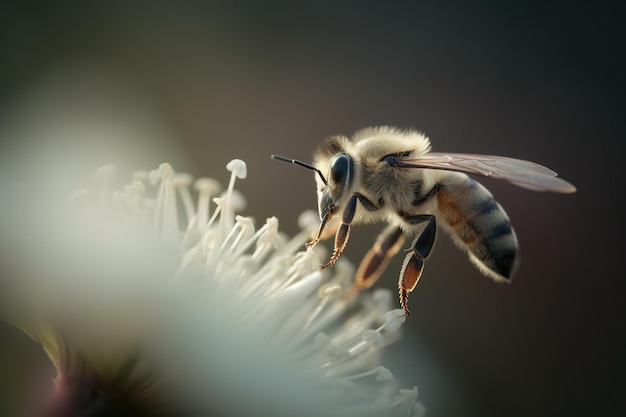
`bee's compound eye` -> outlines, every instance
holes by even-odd
[[[332,162],[330,168],[330,177],[332,181],[336,184],[343,184],[349,174],[350,165],[351,161],[349,156],[345,154],[341,154],[336,157]]]

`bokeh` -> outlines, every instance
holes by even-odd
[[[386,364],[407,387],[416,384],[430,415],[455,417],[617,415],[625,387],[625,345],[619,338],[623,325],[621,252],[624,223],[620,202],[621,160],[624,150],[626,8],[622,2],[573,3],[569,2],[305,2],[83,2],[3,3],[0,9],[0,150],[3,155],[26,155],[33,146],[71,147],[73,162],[114,163],[127,168],[151,169],[163,160],[195,176],[220,175],[229,159],[245,159],[251,177],[237,184],[248,200],[246,212],[261,221],[275,214],[280,220],[282,229],[293,235],[300,212],[316,207],[313,173],[269,159],[274,152],[309,162],[315,146],[328,134],[350,134],[363,127],[381,124],[421,129],[432,139],[434,150],[505,155],[546,164],[579,188],[575,195],[536,193],[492,180],[482,180],[510,215],[521,244],[522,265],[511,285],[498,285],[477,272],[443,233],[409,302],[413,313],[401,342],[387,350]],[[40,347],[13,326],[0,323],[0,415],[20,416],[45,388],[55,374]],[[384,225],[355,226],[345,256],[358,263]],[[401,259],[398,255],[377,285],[395,288]],[[105,143],[112,140],[128,144],[129,155],[107,155]],[[144,166],[124,166],[130,154]],[[78,188],[90,178],[76,178]]]

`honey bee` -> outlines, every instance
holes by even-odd
[[[530,190],[572,193],[577,190],[573,185],[557,177],[557,173],[541,165],[532,162],[500,156],[431,152],[430,140],[418,131],[383,126],[363,129],[354,134],[351,140],[341,134],[327,138],[315,152],[312,165],[273,154],[273,159],[292,163],[315,171],[319,214],[321,222],[317,233],[306,247],[311,247],[335,233],[334,249],[330,260],[321,268],[331,267],[345,250],[352,224],[382,221],[389,223],[359,265],[351,293],[371,287],[403,244],[407,235],[415,236],[403,262],[398,283],[400,305],[409,318],[408,295],[416,286],[435,242],[437,226],[441,226],[461,249],[468,253],[470,261],[485,275],[501,282],[509,281],[517,266],[518,240],[505,211],[484,186],[469,177],[466,173],[501,179]]]

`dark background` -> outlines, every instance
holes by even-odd
[[[413,316],[405,326],[405,339],[387,351],[385,362],[406,387],[417,384],[430,416],[610,416],[623,411],[626,371],[624,343],[618,339],[624,328],[621,287],[624,225],[621,201],[625,105],[626,7],[623,2],[355,2],[243,2],[223,3],[85,2],[24,3],[0,6],[0,123],[11,125],[28,97],[52,86],[51,96],[75,106],[106,110],[112,120],[148,110],[168,134],[152,137],[154,149],[173,139],[179,152],[161,154],[147,169],[164,160],[195,175],[228,176],[222,167],[235,156],[246,160],[251,179],[238,183],[249,202],[246,212],[261,220],[272,215],[279,217],[283,231],[295,233],[297,214],[316,205],[312,173],[268,159],[273,152],[309,161],[315,145],[329,134],[350,134],[365,126],[383,124],[418,128],[431,137],[435,150],[507,155],[546,164],[578,187],[576,195],[536,193],[495,181],[483,180],[509,213],[521,243],[522,265],[512,285],[497,285],[479,274],[445,236],[441,236],[421,282],[409,300]],[[0,415],[12,415],[55,375],[40,347],[4,322],[0,326]],[[355,227],[345,256],[357,263],[384,225]],[[395,290],[400,258],[393,262],[379,284]],[[7,149],[26,149],[30,143],[7,136],[2,139]],[[78,146],[88,152],[97,140],[86,136]],[[84,102],[85,91],[100,92]],[[128,95],[136,101],[126,109]]]

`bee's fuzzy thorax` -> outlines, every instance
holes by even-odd
[[[384,144],[383,148],[386,154],[400,153],[407,151],[413,151],[412,156],[418,156],[430,151],[431,147],[430,141],[428,137],[422,133],[416,130],[410,129],[405,130],[389,126],[378,126],[365,128],[356,132],[352,137],[353,142],[358,146],[380,146]]]

